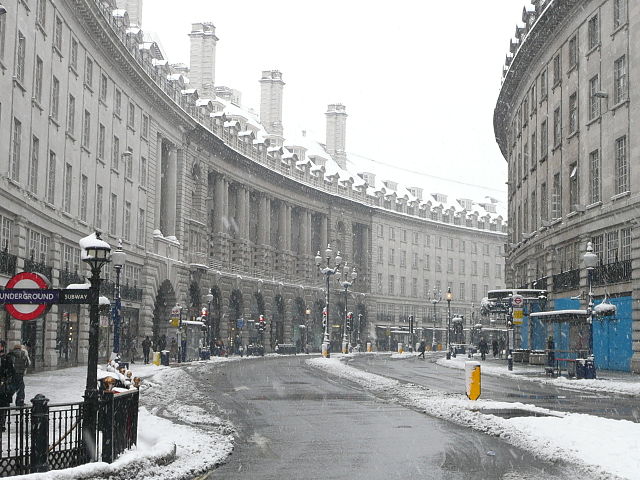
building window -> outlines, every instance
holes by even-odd
[[[436,256],[435,261],[435,270],[436,272],[440,272],[442,271],[441,267],[442,267],[441,263],[441,258],[440,256]]]
[[[62,34],[63,24],[62,19],[58,16],[56,16],[55,24],[54,39],[54,46],[60,53],[62,50]]]
[[[105,150],[105,138],[106,132],[105,127],[103,124],[99,124],[99,132],[98,153],[98,158],[102,159],[104,158]]]
[[[548,193],[547,182],[541,183],[540,194],[541,201],[540,210],[541,218],[544,222],[548,220]]]
[[[12,144],[13,150],[12,155],[10,177],[13,180],[17,182],[19,181],[20,166],[21,148],[21,122],[14,118],[14,124]]]
[[[390,295],[394,295],[394,289],[395,279],[394,275],[390,275],[388,281],[388,294]]]
[[[606,264],[616,263],[619,258],[618,230],[614,230],[606,234],[607,244],[607,249]]]
[[[548,136],[547,121],[546,119],[542,121],[540,129],[540,156],[541,154],[540,161],[546,159],[548,151]]]
[[[536,134],[534,131],[531,135],[531,143],[530,141],[531,149],[531,169],[535,169],[535,164],[537,160],[536,139]]]
[[[579,202],[578,195],[578,166],[576,162],[569,165],[570,174],[569,179],[569,197],[570,211],[575,211],[576,207]]]
[[[560,54],[558,54],[554,57],[553,62],[553,85],[555,86],[560,83],[561,79],[561,69]]]
[[[597,255],[599,263],[603,264],[604,260],[603,251],[603,236],[601,233],[600,235],[596,235],[592,237],[593,252]]]
[[[37,194],[38,167],[39,161],[39,140],[36,136],[32,136],[32,144],[31,159],[29,167],[29,175],[28,188],[31,193]]]
[[[390,250],[389,263],[390,265],[394,265],[395,263],[395,258],[394,260],[395,254],[395,249],[391,248]]]
[[[523,217],[522,221],[523,225],[523,232],[529,232],[529,227],[528,223],[529,217],[529,210],[528,199],[524,199],[523,212]]]
[[[412,255],[412,266],[413,268],[417,268],[418,266],[418,254],[414,252]]]
[[[129,147],[127,151],[130,154],[125,157],[125,176],[128,178],[132,178],[133,157],[133,155]]]
[[[578,60],[578,53],[577,36],[574,35],[569,41],[568,46],[569,66],[569,70],[577,66]]]
[[[557,219],[562,216],[561,201],[561,183],[560,174],[556,173],[553,178],[552,207],[552,219]]]
[[[97,228],[102,228],[102,223],[103,201],[103,187],[100,185],[96,185],[96,203],[95,220],[95,224]]]
[[[6,15],[0,15],[0,59],[4,59],[5,48],[6,30]]]
[[[144,209],[139,209],[138,221],[137,238],[137,245],[144,245],[145,231],[146,217]]]
[[[522,163],[523,173],[523,179],[527,177],[528,166],[529,160],[528,144],[526,141],[523,146],[523,159]]]
[[[601,170],[600,161],[599,150],[593,150],[589,155],[589,176],[590,180],[589,184],[590,188],[590,203],[593,204],[601,201],[601,182],[600,178]]]
[[[449,251],[453,251],[454,247],[454,240],[453,238],[449,238],[447,239],[448,249]]]
[[[116,136],[113,137],[112,154],[112,168],[117,171],[119,169],[120,149],[120,145],[119,138]]]
[[[108,80],[106,75],[102,73],[101,77],[100,86],[100,100],[104,103],[106,103],[108,84]]]
[[[65,163],[64,186],[64,194],[63,209],[65,213],[70,213],[71,209],[72,187],[73,182],[72,173],[72,165],[68,163]]]
[[[93,85],[93,62],[87,55],[86,59],[85,72],[85,82],[86,86],[92,89]]]
[[[590,50],[594,48],[599,45],[600,38],[599,27],[599,17],[597,14],[589,19],[588,24],[588,47]]]
[[[471,275],[476,276],[478,275],[477,263],[478,262],[474,260],[471,265],[472,267],[471,271]]]
[[[430,271],[430,257],[431,256],[427,255],[425,257],[425,269],[428,271]]]
[[[502,278],[501,267],[499,264],[496,264],[495,267],[495,275],[496,279],[498,279]]]
[[[77,71],[78,49],[78,43],[76,39],[72,37],[71,44],[70,65],[73,70]]]
[[[599,87],[599,79],[598,75],[596,75],[590,79],[589,84],[589,119],[592,120],[599,116],[600,112],[600,100],[596,95],[598,91]]]
[[[417,282],[418,282],[417,278],[413,278],[412,280],[411,295],[412,297],[416,297],[418,296],[417,291],[418,285],[417,287]]]
[[[110,214],[109,225],[110,234],[116,236],[117,234],[118,201],[118,198],[116,194],[111,194]]]
[[[0,215],[0,248],[5,249],[9,249],[11,244],[13,223],[10,219],[4,216]]]
[[[147,138],[149,133],[149,116],[147,115],[143,115],[142,118],[142,130],[141,135],[143,138]]]
[[[389,227],[389,235],[391,240],[395,240],[395,229],[393,227]]]
[[[536,93],[536,83],[534,82],[531,87],[530,97],[531,99],[531,114],[532,114],[537,110],[536,105],[537,98]]]
[[[631,260],[631,239],[632,241],[631,233],[631,229],[630,227],[624,228],[620,230],[621,240],[621,256],[620,260],[623,261]]]
[[[536,191],[534,190],[531,194],[531,230],[533,231],[537,230],[537,204]]]
[[[428,299],[430,295],[430,287],[429,289],[430,284],[428,279],[423,281],[423,297],[426,299]]]
[[[120,116],[121,114],[122,98],[122,94],[120,90],[116,88],[115,91],[114,112],[115,115]]]
[[[402,296],[406,296],[406,279],[403,275],[401,278],[400,276],[400,295]]]
[[[615,142],[615,165],[616,187],[616,194],[624,193],[630,190],[629,185],[629,168],[626,143],[626,136],[618,138]]]
[[[575,92],[569,96],[569,133],[572,134],[576,132],[578,127],[577,93]]]
[[[46,25],[46,6],[47,0],[38,0],[37,2],[36,13],[36,21],[43,29]]]
[[[380,246],[378,248],[378,263],[383,263],[383,248],[384,247]]]
[[[616,29],[623,25],[627,22],[627,0],[613,0],[613,25],[614,29]]]
[[[54,120],[58,120],[59,112],[59,103],[60,87],[60,83],[58,79],[53,75],[52,82],[52,88],[51,111],[51,115]]]
[[[47,202],[51,204],[55,204],[55,197],[56,175],[56,171],[57,163],[56,156],[55,152],[51,151],[49,153],[48,175],[47,180]]]
[[[554,117],[553,134],[554,148],[557,148],[562,142],[562,124],[561,119],[560,106],[554,110]]]
[[[81,176],[80,193],[80,220],[87,222],[87,214],[88,192],[88,178],[85,174]]]
[[[545,100],[547,96],[547,70],[545,69],[541,71],[540,78],[540,100],[541,102]]]
[[[128,126],[132,128],[132,129],[135,128],[135,106],[133,102],[129,102],[128,115],[128,123],[127,121]]]
[[[73,95],[69,95],[68,107],[67,126],[67,132],[72,135],[73,135],[75,128],[75,98]]]
[[[123,233],[123,238],[126,240],[130,240],[131,226],[131,202],[125,202],[124,218]]]
[[[465,260],[461,259],[459,261],[459,272],[457,272],[461,275],[464,275],[465,273]]]
[[[471,292],[472,290],[471,296],[471,300],[475,302],[476,301],[478,300],[477,287],[477,285],[476,284],[472,284],[472,287]]]
[[[28,238],[28,255],[33,258],[36,262],[47,263],[49,250],[50,241],[49,237],[33,230],[27,230]]]
[[[623,55],[614,62],[614,103],[617,104],[627,99],[626,62],[626,57]]]
[[[89,111],[85,109],[84,114],[83,130],[82,139],[82,146],[87,149],[89,149],[90,145],[91,133],[90,129],[91,123],[91,116]]]
[[[16,61],[16,78],[20,83],[24,83],[25,67],[26,45],[26,40],[23,34],[18,30],[17,52]]]
[[[460,283],[459,286],[458,298],[460,301],[464,301],[465,299],[465,283]]]
[[[42,59],[38,56],[36,56],[36,60],[35,79],[34,97],[37,103],[42,103],[42,91],[43,69],[43,63]]]
[[[453,273],[453,260],[452,258],[448,258],[447,261],[447,273]]]
[[[384,235],[384,226],[380,224],[379,226],[378,224],[377,235],[378,237],[382,238]]]

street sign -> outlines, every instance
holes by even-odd
[[[181,310],[180,307],[176,307],[174,306],[171,311],[169,322],[172,327],[179,327],[179,323]]]
[[[237,318],[236,324],[237,328],[242,329],[244,326],[244,320],[243,318],[239,318],[238,320]]]
[[[49,289],[49,282],[47,278],[40,274],[31,272],[21,272],[10,278],[1,294],[5,308],[9,314],[18,320],[25,321],[33,320],[41,316],[47,309],[50,304],[58,303],[56,292]]]
[[[519,295],[513,295],[511,300],[512,306],[512,307],[517,308],[522,308],[524,304],[524,300],[523,296]]]
[[[523,310],[520,306],[520,308],[513,308],[512,316],[514,325],[521,325],[523,322]]]

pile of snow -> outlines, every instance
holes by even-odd
[[[637,473],[640,469],[640,458],[637,454],[640,448],[640,424],[622,420],[615,420],[581,414],[558,412],[516,402],[512,403],[481,400],[471,401],[462,395],[444,393],[413,384],[404,384],[395,380],[362,371],[344,364],[338,359],[319,359],[306,360],[309,365],[357,383],[380,395],[391,396],[402,404],[423,410],[427,414],[498,437],[543,459],[550,461],[566,461],[576,464],[590,474],[601,478],[612,474],[626,478],[637,478]],[[529,416],[506,419],[482,411],[511,410],[515,408],[543,413],[546,417]]]

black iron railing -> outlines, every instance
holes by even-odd
[[[140,302],[141,300],[142,302],[143,290],[134,285],[135,286],[130,286],[127,284],[120,285],[120,295],[122,299],[127,300]],[[114,293],[115,289],[115,283],[109,280],[102,280],[100,286],[100,294],[105,296],[109,298],[113,298]]]
[[[85,283],[84,277],[79,276],[77,272],[69,272],[68,270],[60,271],[60,278],[59,283],[61,288],[65,288],[71,284],[81,284]]]
[[[121,393],[104,392],[101,399],[99,414],[99,428],[102,433],[102,461],[109,463],[113,462],[117,456],[137,443],[138,405],[140,392],[136,389]]]
[[[6,245],[5,248],[0,251],[0,274],[4,274],[7,275],[12,276],[16,273],[17,256],[9,253]]]
[[[538,279],[533,281],[531,287],[532,289],[536,289],[547,290],[548,278],[549,277],[542,277]]]
[[[624,260],[595,267],[592,273],[592,281],[594,286],[599,286],[622,282],[630,281],[632,271],[631,260]]]
[[[563,291],[567,290],[578,289],[580,284],[580,269],[575,269],[553,275],[553,287],[554,291]]]
[[[31,400],[32,407],[0,407],[0,424],[4,429],[0,434],[0,477],[4,477],[69,468],[88,463],[91,459],[88,453],[93,448],[87,448],[83,441],[83,423],[84,402],[50,405],[47,398],[40,394]],[[98,434],[93,438],[102,438],[101,444],[97,445],[97,457],[106,462],[112,462],[123,452],[137,443],[139,391],[135,389],[121,393],[101,392],[98,411]]]
[[[53,267],[49,266],[44,263],[35,261],[33,257],[25,260],[24,265],[24,272],[40,273],[44,275],[47,279],[52,280],[52,275]]]

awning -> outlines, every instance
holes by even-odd
[[[588,315],[586,310],[575,309],[571,310],[559,310],[540,312],[531,313],[530,316],[532,318],[538,318],[544,321],[569,322],[574,321],[572,322],[586,321]]]

